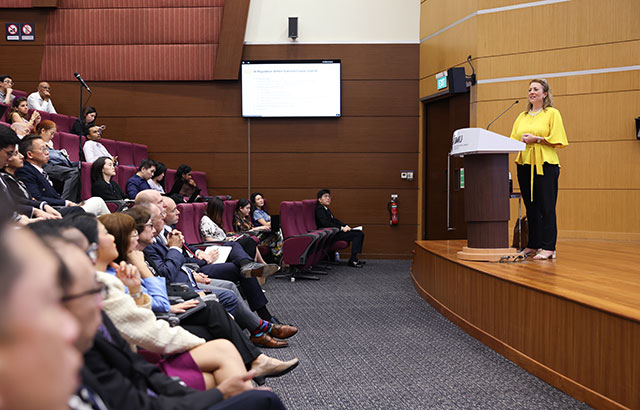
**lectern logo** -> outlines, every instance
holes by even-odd
[[[458,144],[463,142],[463,135],[458,135],[453,137],[453,145]]]

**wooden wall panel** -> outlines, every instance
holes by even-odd
[[[239,71],[244,42],[244,36],[248,16],[250,0],[226,1],[220,35],[220,41],[214,74],[214,79],[219,80],[237,80],[239,77]]]
[[[124,139],[133,142],[147,145],[152,148],[154,153],[186,153],[199,152],[222,153],[247,153],[247,121],[238,117],[203,117],[196,119],[187,119],[176,117],[159,117],[155,118],[141,117],[101,117],[99,122],[107,125],[107,129],[104,133],[105,137],[113,139]],[[192,122],[197,122],[197,124],[188,125]],[[162,130],[161,135],[157,130]]]
[[[612,43],[640,38],[640,28],[637,23],[637,17],[640,10],[640,6],[636,0],[576,0],[536,7],[531,7],[502,12],[478,15],[478,30],[477,34],[478,46],[478,55],[483,56],[519,54],[537,51],[541,49],[564,49],[575,48],[587,45]],[[540,41],[532,41],[531,31],[527,28],[533,23],[533,27],[538,27],[541,33]],[[519,3],[516,1],[508,1],[509,5]]]
[[[418,134],[418,122],[415,117],[344,117],[336,119],[251,119],[251,144],[252,152],[355,152],[416,152],[418,141],[406,137]]]
[[[89,103],[97,108],[99,117],[163,117],[184,118],[186,129],[190,123],[196,129],[199,125],[196,119],[202,117],[239,117],[241,113],[241,105],[240,84],[236,82],[224,82],[93,82],[89,84],[94,94]],[[59,103],[58,95],[62,96],[60,103],[65,112],[77,113],[78,109],[78,82],[55,82],[56,92],[53,96],[57,108]]]
[[[272,153],[267,154],[255,153],[252,157],[252,185],[261,186],[275,186],[271,184],[295,188],[311,187],[373,188],[384,189],[393,189],[400,186],[405,187],[417,188],[417,181],[411,182],[400,180],[400,171],[404,169],[417,169],[417,154],[391,153],[352,153],[344,154],[332,153],[294,154],[296,155]],[[281,164],[286,164],[288,172],[282,172]]]
[[[472,55],[473,59],[477,57],[476,35],[477,29],[477,21],[475,17],[467,20],[435,36],[420,43],[420,78],[435,74],[454,66],[463,64],[466,60],[468,55]],[[466,68],[470,71],[470,66]]]
[[[477,4],[478,0],[460,0],[456,1],[440,0],[429,0],[421,3],[421,11],[420,38],[422,39],[452,24],[476,11],[478,7]]]
[[[170,168],[177,168],[180,164],[185,163],[191,166],[195,170],[207,172],[207,186],[214,188],[226,188],[247,187],[247,153],[155,153],[151,146],[149,156],[153,159],[161,161]]]
[[[384,117],[403,116],[418,116],[418,93],[417,80],[367,80],[363,81],[344,81],[342,85],[342,116],[380,116]]]
[[[358,45],[358,53],[353,53],[340,44],[313,44],[301,46],[297,44],[290,45],[266,45],[258,47],[247,47],[243,56],[246,60],[286,59],[314,59],[322,58],[331,59],[341,59],[341,73],[343,80],[364,80],[368,79],[375,80],[415,80],[418,74],[418,57],[415,44],[366,44]]]

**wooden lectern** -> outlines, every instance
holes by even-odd
[[[454,131],[451,156],[464,156],[465,180],[464,204],[468,246],[457,254],[460,259],[480,261],[498,261],[504,256],[517,256],[517,250],[509,247],[508,223],[510,214],[509,205],[508,154],[522,151],[527,147],[524,143],[481,128],[465,128]]]

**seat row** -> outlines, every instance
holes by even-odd
[[[91,178],[91,171],[92,163],[82,162],[81,165],[81,200],[85,200],[91,197],[91,187],[92,183]],[[127,182],[137,171],[137,167],[133,166],[119,164],[116,168],[116,173],[115,180],[121,188],[125,191]],[[197,185],[201,190],[201,196],[208,196],[206,180],[206,173],[199,171],[192,171],[192,176]],[[165,190],[168,192],[174,184],[177,170],[173,169],[167,169],[164,180]]]

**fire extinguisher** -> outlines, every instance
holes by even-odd
[[[399,221],[398,208],[398,199],[397,201],[398,196],[397,194],[393,194],[392,193],[390,202],[388,204],[388,210],[390,214],[390,225],[398,225]]]

